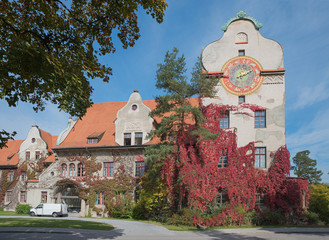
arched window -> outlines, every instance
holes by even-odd
[[[78,170],[77,175],[78,177],[82,177],[83,175],[83,165],[84,164],[80,163],[78,165]]]
[[[71,177],[75,177],[76,174],[75,169],[75,164],[71,163],[69,166],[69,176]]]
[[[62,165],[62,177],[67,177],[67,166],[64,162]]]
[[[246,33],[242,32],[241,32],[237,34],[236,37],[235,42],[236,40],[236,44],[244,44],[248,43],[248,35]]]

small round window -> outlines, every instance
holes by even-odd
[[[33,144],[35,142],[35,138],[33,138],[31,140]]]
[[[137,108],[137,105],[135,104],[133,106],[132,104],[132,109],[134,112]]]

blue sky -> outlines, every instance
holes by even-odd
[[[223,32],[220,28],[240,10],[244,10],[248,15],[254,17],[264,25],[260,30],[263,36],[278,41],[284,48],[284,64],[286,71],[286,142],[292,157],[299,151],[307,149],[311,151],[310,156],[318,161],[318,166],[324,173],[322,180],[329,183],[329,108],[329,0],[227,0],[167,0],[168,6],[163,24],[159,24],[149,16],[140,12],[139,19],[141,31],[141,37],[131,49],[123,50],[119,44],[115,54],[102,57],[101,62],[113,68],[114,75],[107,84],[98,79],[90,80],[94,90],[92,97],[93,102],[126,101],[134,89],[138,88],[144,100],[152,99],[156,95],[161,94],[155,88],[155,75],[157,64],[162,62],[167,51],[176,46],[186,57],[187,67],[191,69],[202,50],[208,44],[222,37]],[[24,139],[32,125],[36,124],[44,130],[54,135],[58,135],[67,125],[68,115],[58,111],[56,106],[49,104],[44,112],[34,113],[30,104],[21,103],[15,108],[9,108],[5,102],[0,101],[0,128],[9,131],[18,131],[16,139]]]

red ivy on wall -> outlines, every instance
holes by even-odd
[[[246,211],[251,210],[256,208],[256,198],[257,194],[265,195],[264,201],[268,208],[273,209],[280,209],[287,212],[293,209],[300,213],[304,210],[303,202],[307,204],[309,194],[307,181],[302,179],[289,178],[290,164],[290,156],[289,152],[285,146],[280,147],[272,157],[272,162],[269,170],[254,168],[255,150],[253,142],[243,147],[237,147],[237,137],[234,129],[228,129],[224,130],[219,128],[219,118],[224,117],[225,111],[233,111],[251,116],[253,111],[265,109],[254,105],[244,104],[238,106],[216,105],[209,105],[201,109],[206,119],[204,126],[213,133],[218,133],[218,137],[214,140],[202,139],[196,142],[194,137],[185,133],[181,133],[177,142],[179,151],[178,155],[169,156],[165,161],[162,171],[163,178],[170,191],[173,201],[177,195],[177,185],[185,192],[189,207],[205,211],[210,206],[214,206],[219,195],[224,193],[227,197],[231,206],[241,206]],[[233,224],[239,225],[243,219],[240,212],[233,207],[228,207],[217,216],[210,219],[204,220],[197,215],[195,219],[195,224],[204,224],[208,226],[224,225],[228,223],[224,220],[229,216]],[[219,169],[219,160],[225,158],[227,158],[227,166]],[[177,184],[177,179],[181,181]],[[179,161],[175,160],[179,157]]]

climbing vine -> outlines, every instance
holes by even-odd
[[[41,157],[40,159],[34,160],[28,160],[24,161],[21,165],[18,166],[18,170],[20,175],[23,173],[21,172],[26,172],[28,181],[29,180],[32,179],[37,179],[38,175],[44,171],[47,167],[45,164],[46,157]]]
[[[226,195],[229,205],[215,217],[203,220],[199,215],[195,216],[195,224],[201,224],[212,226],[230,224],[238,225],[242,223],[245,212],[257,208],[257,196],[265,196],[264,203],[272,210],[279,209],[286,214],[293,210],[299,215],[305,208],[302,203],[307,201],[309,194],[306,180],[301,179],[289,178],[290,162],[290,155],[285,145],[281,147],[272,155],[272,163],[269,170],[254,168],[255,150],[255,143],[253,142],[243,147],[237,147],[237,137],[234,129],[220,130],[219,119],[223,117],[226,111],[233,111],[238,114],[244,114],[248,116],[254,116],[249,113],[264,109],[263,108],[248,104],[242,104],[238,106],[216,105],[202,106],[202,111],[206,121],[203,126],[211,132],[218,134],[216,139],[200,139],[196,141],[195,137],[185,132],[181,132],[176,146],[179,152],[166,157],[162,170],[162,177],[169,191],[174,204],[178,185],[176,179],[180,179],[180,190],[184,192],[188,207],[206,212],[209,207],[216,206],[218,199]],[[224,165],[223,159],[227,159],[227,165]],[[177,156],[181,160],[178,164],[176,160]],[[226,220],[230,219],[231,223]]]
[[[2,170],[2,172],[0,180],[0,202],[3,203],[4,197],[5,199],[6,192],[16,185],[17,181],[18,183],[19,175],[20,175],[18,170],[16,169],[12,169],[14,170]],[[8,179],[9,171],[13,171],[13,176],[12,180],[10,180]]]
[[[82,168],[82,174],[79,176],[70,176],[71,179],[67,178],[68,176],[62,176],[63,179],[57,182],[56,186],[60,187],[59,192],[67,188],[77,188],[79,197],[85,200],[87,205],[98,214],[104,210],[96,206],[97,193],[102,194],[102,204],[106,206],[105,211],[109,212],[119,204],[124,205],[131,202],[133,197],[132,193],[136,185],[136,179],[130,176],[127,172],[123,164],[121,163],[115,172],[112,178],[104,178],[100,176],[99,172],[102,168],[102,163],[97,161],[95,157],[87,155],[83,153],[77,153],[79,154],[72,155],[60,161],[58,165],[58,171],[61,172],[62,164],[66,164],[68,168],[70,163],[75,163],[75,166],[81,164]],[[115,152],[112,159],[116,162],[120,162],[122,159],[119,153]]]

